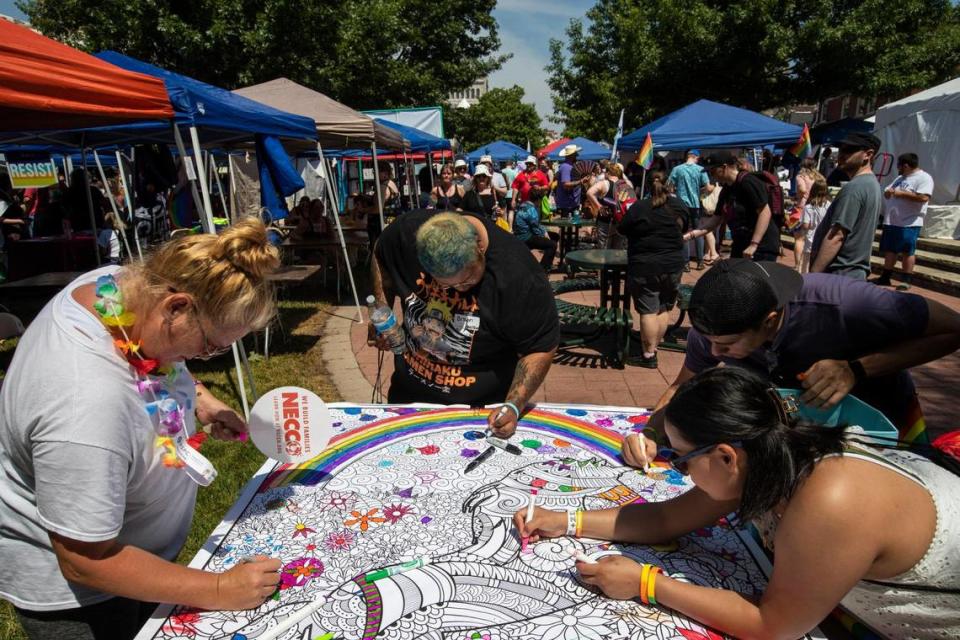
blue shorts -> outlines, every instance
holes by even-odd
[[[903,254],[911,257],[915,254],[920,231],[921,227],[917,226],[911,227],[901,227],[889,225],[884,225],[880,241],[880,249],[881,253],[888,253]]]

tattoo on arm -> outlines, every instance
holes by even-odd
[[[550,352],[529,354],[520,358],[516,367],[512,383],[507,396],[507,401],[512,402],[522,409],[526,405],[533,394],[541,385],[551,365],[554,353],[554,349]]]

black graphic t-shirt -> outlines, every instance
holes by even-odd
[[[477,405],[503,401],[508,391],[519,356],[553,350],[559,343],[559,323],[551,289],[542,269],[524,244],[489,221],[473,216],[482,222],[489,237],[484,276],[470,291],[462,292],[438,285],[420,264],[416,253],[415,236],[420,226],[438,212],[422,211],[401,216],[385,230],[376,247],[377,263],[393,283],[402,303],[404,328],[407,338],[407,352],[395,357],[395,371],[391,380],[390,401]]]

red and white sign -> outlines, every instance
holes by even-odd
[[[250,435],[256,447],[267,456],[285,463],[300,463],[308,461],[322,452],[333,435],[329,413],[324,402],[310,391],[296,387],[281,387],[264,394],[255,404],[251,412],[249,421]]]

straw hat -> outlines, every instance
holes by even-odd
[[[574,144],[569,144],[564,147],[559,153],[559,157],[563,158],[572,155],[579,153],[583,149],[579,146]]]

